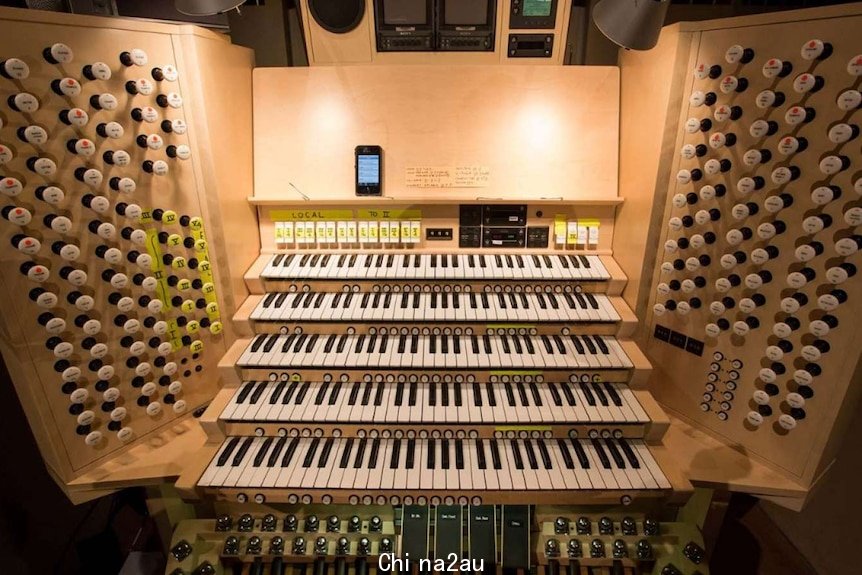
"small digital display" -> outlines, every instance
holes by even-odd
[[[454,26],[484,26],[488,24],[488,0],[446,0],[444,12],[445,16],[445,25]]]
[[[375,186],[380,184],[380,155],[375,155],[363,154],[358,156],[357,161],[357,183],[361,186]]]
[[[392,26],[407,26],[424,25],[428,24],[427,0],[383,0],[383,6],[384,24]]]
[[[552,4],[552,0],[523,0],[523,16],[528,17],[547,17],[551,15]]]

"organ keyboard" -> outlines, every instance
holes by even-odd
[[[484,334],[452,335],[392,334],[294,334],[289,335],[273,334],[261,334],[251,341],[237,362],[238,367],[279,369],[299,365],[314,368],[332,366],[391,369],[427,369],[444,368],[457,370],[487,368],[514,369],[626,369],[634,366],[619,343],[612,336],[578,335],[544,335],[536,336],[526,333],[492,335]]]
[[[309,253],[275,254],[269,261],[260,276],[266,279],[309,279],[436,280],[514,280],[585,281],[610,279],[610,275],[599,257],[594,255],[556,254],[551,255],[537,254],[410,254],[380,253],[376,254],[315,252]]]
[[[527,495],[532,502],[581,503],[589,492],[623,491],[636,494],[644,490],[669,490],[671,486],[653,457],[640,440],[613,439],[484,439],[285,437],[231,437],[225,441],[198,482],[203,487],[257,489],[259,500],[293,502],[291,490],[320,491],[331,502],[359,502],[367,491],[392,503],[435,496],[465,498],[478,505],[490,493]]]
[[[221,499],[275,503],[399,503],[460,501],[474,503],[616,503],[683,493],[661,445],[652,445],[664,430],[652,420],[657,412],[647,393],[630,387],[650,368],[622,325],[633,316],[619,295],[619,269],[610,257],[572,253],[454,253],[338,252],[313,250],[260,257],[245,276],[253,293],[234,319],[252,329],[253,337],[237,340],[220,365],[237,384],[219,394],[205,418],[227,435],[199,468],[198,488]]]

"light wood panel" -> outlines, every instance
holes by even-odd
[[[794,371],[806,367],[799,351],[816,338],[807,331],[810,323],[826,313],[818,309],[817,298],[832,288],[826,280],[826,269],[845,261],[858,265],[858,256],[838,257],[834,242],[855,232],[844,220],[844,212],[859,204],[852,185],[860,174],[858,138],[844,144],[831,143],[825,135],[839,121],[858,124],[859,111],[840,111],[835,104],[838,93],[859,86],[859,79],[847,74],[847,62],[862,50],[854,35],[862,23],[862,5],[855,5],[681,26],[680,30],[693,35],[689,55],[678,59],[675,76],[684,80],[683,93],[668,96],[682,99],[680,114],[668,121],[676,133],[665,137],[657,194],[667,189],[667,200],[676,193],[698,192],[703,184],[726,184],[727,196],[713,200],[699,199],[695,205],[676,208],[668,200],[660,220],[659,255],[652,277],[649,304],[700,297],[704,306],[686,315],[669,313],[659,316],[647,311],[646,352],[656,367],[650,384],[658,399],[693,426],[713,435],[746,455],[751,470],[740,469],[731,477],[717,467],[703,466],[692,477],[693,481],[790,498],[803,496],[829,466],[858,395],[859,325],[852,319],[858,314],[861,283],[856,276],[838,287],[848,293],[848,301],[833,312],[840,324],[824,337],[831,349],[818,361],[824,372],[811,385],[814,395],[804,402],[805,415],[790,432],[779,427],[777,418],[790,412],[786,397],[800,387],[793,380]],[[757,429],[745,421],[750,411],[758,410],[752,394],[767,387],[759,371],[772,365],[763,352],[778,341],[771,327],[791,315],[798,317],[802,326],[786,339],[794,346],[781,362],[787,371],[776,378],[778,394],[770,399],[771,413]],[[761,323],[746,336],[734,335],[729,329],[716,338],[705,336],[704,325],[717,319],[708,309],[711,302],[730,295],[737,302],[756,293],[765,297],[767,303],[747,315],[735,307],[720,315],[732,323],[752,315]],[[733,358],[743,362],[728,410],[711,401],[709,412],[700,410],[712,356],[717,351],[724,354],[716,396],[723,394]],[[716,106],[690,107],[687,99],[693,90],[715,91],[719,103],[741,106],[743,116],[737,120],[718,121],[713,115]],[[737,134],[736,146],[709,151],[705,157],[688,160],[679,157],[683,143],[706,144],[708,135],[718,131]],[[651,337],[657,323],[706,342],[702,358]],[[756,290],[740,286],[723,295],[714,288],[715,279],[735,273],[743,278],[764,268],[772,273],[773,280]],[[714,158],[730,159],[733,169],[690,185],[676,182],[677,169],[703,168],[706,160]],[[711,230],[717,234],[717,243],[699,250],[690,248],[675,254],[661,253],[664,240]],[[667,229],[668,218],[715,207],[722,209],[720,221],[672,232]],[[705,253],[713,259],[709,268],[691,272],[661,274],[659,263]],[[688,295],[677,292],[657,298],[655,285],[700,274],[706,276],[707,286]],[[834,45],[834,54],[826,60],[811,62],[799,57],[804,42],[816,37]],[[805,71],[825,78],[825,86],[815,93],[799,94],[793,89],[794,78]],[[785,78],[765,79],[760,69],[771,56],[793,63],[793,71]],[[794,127],[785,122],[785,112],[798,102],[816,110],[814,121]],[[817,164],[829,153],[848,156],[851,168],[833,175],[823,175]],[[810,148],[793,156],[781,155],[776,144],[786,134],[807,138]],[[767,88],[784,92],[787,102],[774,109],[760,109],[754,104],[755,95]],[[816,207],[810,197],[811,190],[821,185],[837,185],[844,193],[838,200]],[[749,64],[729,64],[724,57],[725,50],[735,43],[755,50],[755,59]],[[825,252],[804,265],[794,257],[795,248],[814,239],[823,243]],[[743,93],[723,94],[718,82],[727,73],[747,78],[750,84]],[[832,225],[820,233],[803,232],[802,219],[822,212],[832,217]],[[805,266],[815,271],[816,279],[798,290],[788,287],[786,275]],[[801,178],[785,186],[771,181],[771,172],[777,167],[793,165],[801,170]],[[691,75],[695,63],[720,64],[724,70],[717,80],[697,80]],[[794,203],[774,216],[764,209],[765,198],[781,193],[791,194]],[[786,222],[787,231],[768,241],[757,237],[758,225],[778,219]],[[757,119],[774,120],[779,125],[776,135],[757,138],[749,134],[750,124]],[[795,315],[782,312],[778,302],[799,291],[809,299]],[[746,225],[755,232],[754,237],[733,248],[725,239],[726,231]],[[742,156],[750,148],[769,149],[773,159],[761,165],[745,166]],[[707,133],[686,134],[682,127],[688,118],[710,118],[714,125]],[[760,266],[751,262],[751,250],[768,246],[779,248],[780,256]],[[766,187],[747,195],[737,190],[737,181],[744,176],[762,176]],[[760,208],[756,215],[737,221],[729,213],[734,203],[755,202]],[[762,467],[798,486],[795,496],[792,489],[775,494],[773,480],[754,470]],[[737,249],[745,252],[748,260],[731,270],[723,270],[718,258]],[[726,422],[717,417],[718,410],[727,413]]]
[[[409,166],[485,166],[491,169],[489,187],[456,191],[486,198],[615,198],[617,194],[617,149],[619,102],[619,76],[616,68],[391,66],[373,67],[258,69],[254,73],[255,139],[255,198],[302,197],[291,187],[291,183],[313,201],[354,198],[354,146],[370,144],[384,147],[384,196],[413,192],[432,197],[442,191],[433,189],[413,190],[405,186],[405,169]]]
[[[19,80],[0,79],[2,102],[0,141],[12,150],[13,158],[0,168],[1,174],[19,179],[24,186],[20,195],[4,198],[3,205],[25,208],[33,214],[30,223],[20,227],[2,219],[2,287],[2,352],[48,468],[73,501],[103,494],[107,490],[177,475],[183,453],[204,437],[185,428],[183,439],[172,434],[190,413],[211,399],[218,387],[217,359],[231,338],[223,332],[177,330],[176,334],[204,343],[198,354],[181,345],[165,358],[176,363],[177,373],[169,373],[149,343],[156,320],[171,321],[180,315],[176,301],[161,311],[148,310],[142,296],[153,297],[134,280],[157,275],[155,267],[136,265],[134,251],[148,253],[146,242],[137,245],[121,232],[124,228],[179,235],[181,240],[194,235],[189,225],[125,217],[115,210],[120,202],[139,204],[146,214],[156,208],[175,211],[177,216],[202,217],[204,234],[221,228],[221,212],[208,210],[205,189],[217,191],[224,172],[202,179],[201,166],[210,162],[204,98],[199,98],[197,70],[207,67],[213,75],[223,64],[208,59],[216,55],[228,65],[247,68],[243,87],[222,96],[222,105],[232,105],[244,89],[246,102],[250,101],[249,51],[231,47],[225,37],[195,28],[119,19],[106,19],[0,8],[1,56],[22,58],[30,67],[29,77]],[[46,312],[67,322],[57,337],[74,345],[68,365],[82,369],[76,383],[65,388],[60,374],[65,368],[45,345],[49,335],[36,318]],[[211,241],[206,251],[160,245],[154,235],[150,250],[158,262],[164,253],[218,265],[226,259],[219,241]],[[214,271],[214,308],[205,314],[199,307],[183,313],[189,320],[207,317],[213,323],[232,314],[233,302],[218,271]],[[182,293],[172,287],[160,298],[203,299],[203,268],[173,268],[168,261],[162,274],[202,282]],[[39,110],[25,115],[8,107],[7,96],[24,91],[34,94],[40,102]],[[42,50],[58,41],[69,45],[75,53],[72,62],[54,65],[43,60]],[[70,413],[72,387],[88,392],[82,409],[92,412],[92,422],[76,422],[77,411]],[[41,248],[31,256],[15,250],[9,240],[19,232],[40,240]],[[58,96],[50,89],[51,80],[71,77],[81,83],[80,95]],[[85,320],[98,320],[102,326],[92,334],[96,342],[107,344],[107,355],[92,353],[81,326]],[[81,127],[67,126],[58,117],[60,110],[79,106],[89,115],[89,121]],[[113,71],[110,80],[87,80],[81,72],[83,65],[105,61]],[[26,143],[17,136],[17,128],[36,124],[49,133],[45,144]],[[28,261],[48,267],[50,278],[41,284],[30,281],[18,271]],[[119,343],[129,333],[144,346],[137,360],[152,367],[136,373],[129,348]],[[56,174],[43,176],[26,168],[27,159],[39,156],[56,162]],[[34,192],[41,185],[58,185],[66,196],[55,205],[39,200]],[[95,143],[96,153],[88,158],[70,153],[67,141],[85,137]],[[120,63],[120,52],[143,48],[148,57],[147,65],[126,67]],[[91,186],[75,179],[74,171],[81,166],[102,170],[103,182]],[[73,222],[68,234],[50,230],[42,219],[51,214],[67,216]],[[58,303],[39,308],[28,295],[35,286],[57,294]],[[132,194],[122,194],[108,187],[111,177],[133,177],[138,187]],[[78,245],[81,256],[65,262],[51,247],[59,240]],[[118,101],[116,110],[97,109],[89,102],[92,94],[112,93]],[[111,140],[97,134],[97,124],[116,121],[125,128],[122,136]],[[148,78],[154,86],[152,95],[127,93],[126,81]],[[103,158],[104,151],[127,151],[132,159],[128,166],[110,165]],[[108,210],[101,214],[81,204],[86,193],[104,197]],[[154,80],[151,69],[173,65],[179,70],[179,80]],[[143,161],[166,160],[169,174],[158,176],[142,171]],[[156,105],[157,94],[177,93],[184,99],[178,108]],[[64,280],[64,266],[86,271],[87,279],[77,286]],[[154,107],[156,122],[137,122],[131,116],[133,108]],[[160,135],[165,143],[156,150],[137,145],[137,135]],[[165,132],[161,126],[162,120],[186,119],[188,133]],[[116,237],[100,237],[87,228],[93,222],[115,225]],[[186,162],[166,155],[167,146],[189,145],[191,156]],[[94,297],[93,307],[75,308],[68,297],[74,291]],[[108,247],[119,248],[119,259],[110,264],[95,252]],[[128,411],[119,427],[108,427],[112,410],[121,407]],[[108,284],[109,274],[126,273],[128,286]],[[131,308],[118,310],[113,294],[131,297]],[[114,367],[114,374],[98,375],[94,358]],[[220,187],[223,199],[234,191],[242,203],[248,191]],[[85,435],[98,431],[103,435],[92,447],[84,444]],[[141,328],[124,333],[125,320],[141,321]],[[116,435],[121,426],[133,432],[124,442]],[[144,407],[158,401],[162,411],[148,414]],[[241,145],[250,148],[250,119]],[[181,381],[183,390],[167,390],[171,381]],[[245,170],[250,171],[250,158],[246,149]],[[143,402],[143,385],[152,396]],[[103,394],[118,392],[116,400]]]

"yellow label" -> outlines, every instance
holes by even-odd
[[[357,213],[357,218],[361,220],[369,219],[370,220],[399,220],[406,219],[408,220],[421,219],[421,209],[360,209]]]
[[[379,238],[379,227],[377,221],[369,222],[368,229],[369,239],[372,243],[376,243]]]
[[[577,244],[578,238],[578,221],[568,221],[567,224],[567,229],[566,244],[572,245]]]
[[[152,222],[153,221],[152,214],[151,210],[143,210],[139,219],[140,224],[147,224]]]
[[[298,374],[295,373],[291,375],[291,381],[296,382],[300,382],[301,380],[301,376]]]
[[[401,221],[400,226],[400,232],[401,238],[405,240],[411,238],[411,221]]]
[[[203,350],[204,346],[204,343],[200,340],[196,340],[191,343],[191,344],[189,348],[192,353],[199,353]]]
[[[294,226],[293,222],[284,222],[284,243],[294,243]]]
[[[421,227],[420,222],[414,221],[411,224],[410,238],[417,242],[421,240]]]
[[[219,321],[214,321],[216,322],[212,322],[209,329],[211,334],[216,335],[220,334],[223,330],[223,324]]]
[[[181,307],[182,311],[189,313],[193,312],[195,308],[195,304],[193,300],[189,299],[183,301],[180,307]]]
[[[353,219],[353,210],[335,210],[295,209],[293,210],[273,210],[269,211],[269,217],[271,221],[294,220],[342,220]]]
[[[162,223],[166,225],[171,225],[176,223],[178,218],[177,213],[171,210],[163,212],[162,219]]]
[[[369,234],[368,226],[366,225],[360,225],[358,231],[360,240],[361,239],[367,239]]]
[[[277,222],[275,226],[275,231],[274,229],[276,243],[285,243],[285,229],[284,222]]]
[[[305,227],[303,222],[298,222],[295,228],[295,236],[298,243],[304,243],[305,239]]]
[[[217,302],[211,302],[207,304],[206,308],[206,312],[207,314],[214,315],[219,313],[219,308]]]
[[[177,247],[183,244],[183,237],[178,234],[172,234],[168,236],[166,244],[170,247]]]
[[[208,248],[208,245],[205,239],[197,239],[194,245],[194,249],[199,252],[206,252]],[[282,227],[282,234],[284,231]]]
[[[192,334],[197,333],[200,329],[200,325],[198,321],[196,320],[192,320],[187,323],[186,328],[187,333]]]
[[[177,288],[180,291],[186,291],[190,289],[191,287],[191,281],[185,278],[178,281]]]
[[[203,220],[200,216],[196,216],[191,218],[189,224],[190,229],[194,231],[198,231],[203,229]]]
[[[510,431],[539,431],[543,432],[547,431],[551,431],[551,426],[524,426],[512,425],[510,426],[495,426],[495,430],[503,432]]]
[[[596,219],[580,219],[582,220],[578,220],[579,225],[587,227],[600,227],[600,220]]]
[[[379,230],[380,240],[383,241],[388,241],[389,237],[389,228],[388,224],[380,226],[379,225]]]
[[[567,228],[567,218],[565,214],[556,214],[554,221],[554,235],[558,237],[562,237],[566,236]]]
[[[347,239],[347,223],[342,221],[338,222],[336,227],[337,231],[337,238],[339,242],[345,242]],[[336,230],[332,230],[332,232],[336,232]]]
[[[177,256],[171,261],[171,266],[175,269],[183,269],[187,267],[187,262],[185,258],[181,256]]]

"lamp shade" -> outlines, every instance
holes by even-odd
[[[244,3],[244,0],[175,0],[175,5],[177,10],[184,14],[196,16],[219,14],[236,8]]]
[[[595,7],[593,11],[593,18],[596,25],[603,34],[615,43],[627,49],[648,50],[656,45],[663,22],[671,0],[601,0]]]

